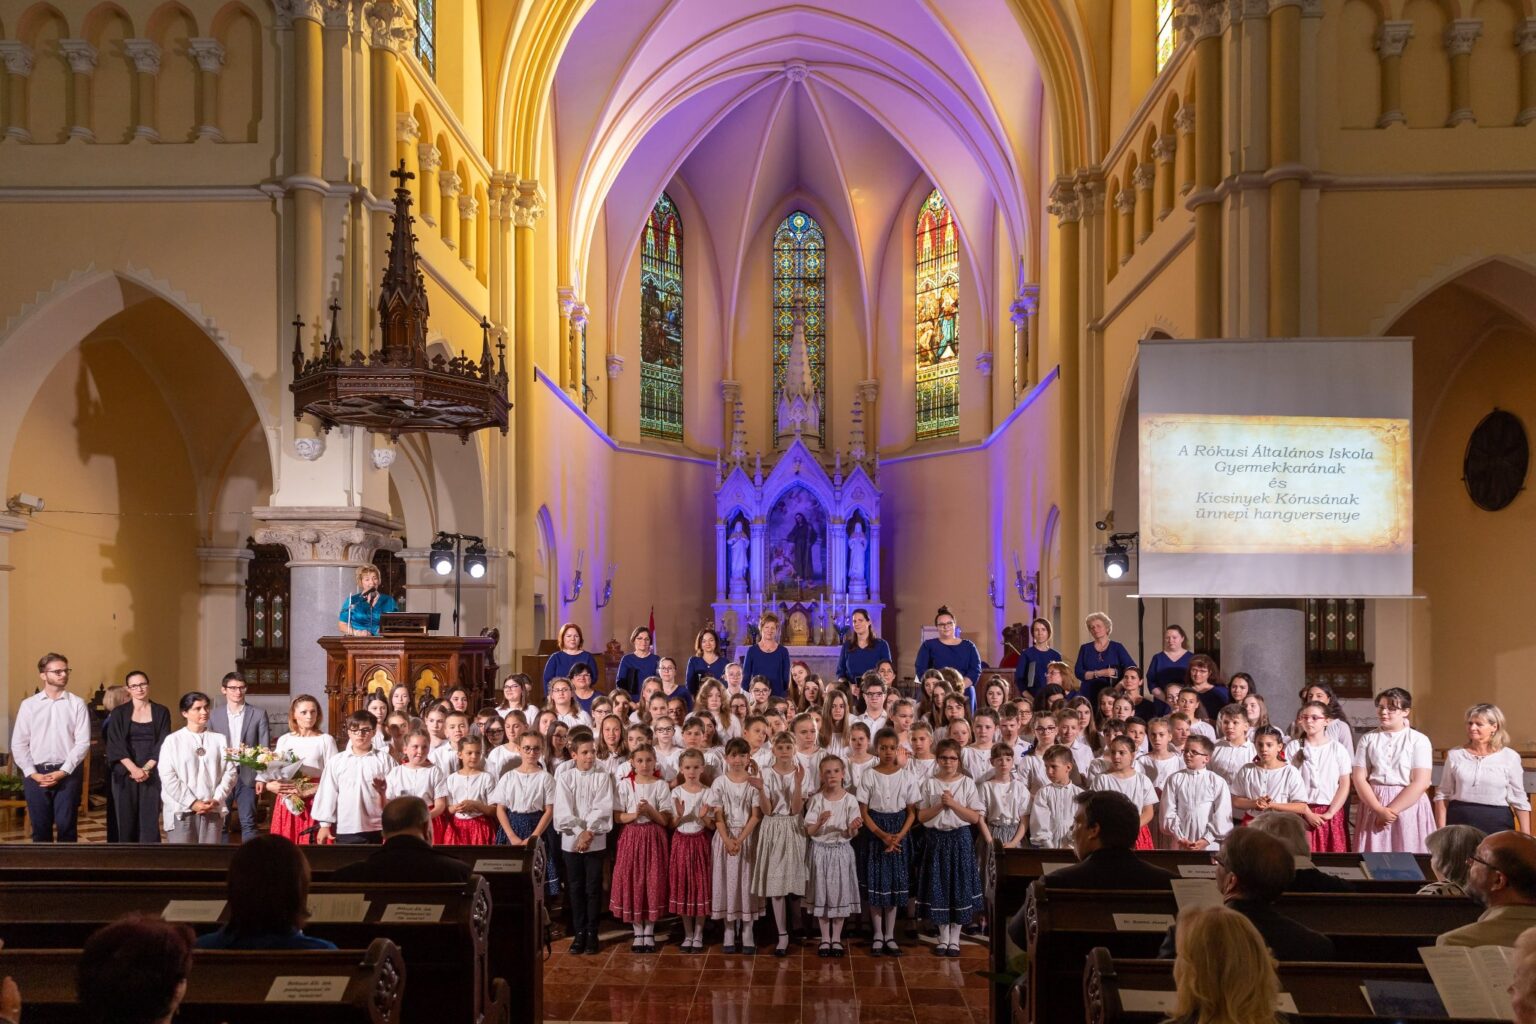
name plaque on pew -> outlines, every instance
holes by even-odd
[[[379,920],[383,923],[416,922],[435,923],[441,921],[445,906],[441,904],[392,903],[386,906]]]
[[[524,869],[525,861],[521,859],[505,858],[481,858],[474,862],[472,870],[477,874],[496,873],[521,873]]]
[[[355,923],[365,920],[369,905],[362,895],[357,893],[321,894],[310,893],[309,920],[314,922]]]
[[[1149,990],[1120,990],[1119,995],[1123,1010],[1128,1013],[1158,1013],[1169,1014],[1174,1010],[1176,995],[1175,991]],[[1291,994],[1283,992],[1278,994],[1277,1009],[1284,1013],[1297,1014],[1298,1010]]]
[[[1178,866],[1178,873],[1182,878],[1191,879],[1215,879],[1217,867],[1214,863],[1209,864],[1182,864]]]
[[[169,900],[161,914],[162,919],[169,922],[200,923],[211,923],[219,921],[227,904],[227,900]]]
[[[277,976],[264,999],[268,1002],[338,1002],[343,1001],[350,980],[349,976]]]
[[[1071,866],[1073,862],[1062,861],[1046,862],[1042,861],[1041,864],[1042,875],[1047,875],[1065,868]]]
[[[1123,931],[1163,932],[1173,925],[1174,919],[1172,915],[1162,914],[1138,914],[1116,913],[1112,915],[1115,930]]]

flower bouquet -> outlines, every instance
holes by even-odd
[[[243,745],[226,749],[225,762],[254,770],[258,781],[265,782],[287,781],[298,775],[301,763],[298,757],[288,752],[280,752],[267,747]],[[293,791],[279,796],[286,804],[291,813],[298,815],[304,812],[303,795],[303,784],[309,780],[300,777],[299,784]]]

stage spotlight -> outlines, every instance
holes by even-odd
[[[1106,546],[1103,557],[1103,565],[1106,576],[1114,581],[1120,579],[1128,573],[1130,566],[1127,547],[1116,539]]]
[[[440,576],[447,576],[453,572],[456,560],[453,541],[445,535],[440,534],[431,546],[431,551],[429,563],[433,571]]]
[[[487,553],[484,544],[476,540],[465,552],[464,561],[464,568],[470,577],[477,580],[483,578],[487,571]]]

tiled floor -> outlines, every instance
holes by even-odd
[[[704,955],[683,955],[675,946],[665,946],[655,955],[632,955],[627,938],[615,937],[598,956],[570,956],[568,939],[559,941],[545,971],[545,1016],[548,1021],[627,1022],[638,1024],[853,1024],[868,1021],[884,1024],[986,1024],[989,1017],[986,947],[966,942],[960,959],[938,959],[927,944],[909,945],[901,959],[871,958],[866,944],[856,940],[843,960],[818,959],[815,943],[806,943],[784,959],[773,958],[770,948],[760,947],[756,956],[724,955],[716,944]]]

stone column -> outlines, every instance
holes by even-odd
[[[534,385],[533,335],[535,250],[535,226],[545,212],[546,198],[536,179],[516,179],[512,204],[514,293],[512,344],[513,379],[510,387],[513,404],[514,447],[514,542],[515,562],[512,606],[516,609],[515,636],[509,640],[514,653],[531,653],[537,642],[533,634],[533,583],[536,570],[536,511],[532,481],[534,427],[532,389]]]
[[[411,189],[417,204],[421,202],[420,182],[397,181],[389,176],[399,165],[398,153],[418,133],[413,117],[396,109],[397,49],[408,45],[415,32],[399,5],[388,0],[377,0],[361,8],[361,27],[368,46],[368,92],[367,101],[369,137],[367,182],[376,202],[366,207],[369,242],[367,250],[371,266],[366,273],[355,276],[359,283],[368,280],[377,281],[387,263],[392,210],[389,205],[397,184]],[[362,332],[365,349],[369,331]],[[367,316],[359,316],[356,320],[367,323]]]
[[[1132,188],[1124,188],[1115,195],[1113,200],[1118,222],[1118,251],[1117,255],[1118,263],[1123,266],[1133,257],[1136,243],[1135,228],[1136,194]]]
[[[563,346],[565,361],[569,368],[569,380],[566,386],[584,407],[587,388],[586,374],[582,354],[583,341],[588,322],[589,310],[586,304],[578,300],[571,306],[568,330],[564,336],[565,342]],[[622,371],[622,358],[618,370],[610,373],[611,377]]]
[[[1445,30],[1444,41],[1451,68],[1451,111],[1445,126],[1452,127],[1463,124],[1476,124],[1476,118],[1472,108],[1470,74],[1470,56],[1474,45],[1481,33],[1482,21],[1474,19],[1458,19],[1451,22]]]
[[[460,242],[461,262],[468,268],[474,271],[477,246],[475,234],[475,220],[478,210],[478,199],[467,193],[458,197],[458,211],[460,223]]]
[[[0,510],[0,651],[10,651],[11,598],[9,588],[15,568],[10,562],[9,549],[10,537],[23,531],[30,525],[28,517]],[[4,686],[0,686],[0,734],[6,737],[8,742],[12,731],[11,709],[16,706],[18,700],[31,691],[32,683],[18,683],[19,692],[12,696]],[[28,656],[37,657],[44,652],[20,652],[20,661],[25,662]]]
[[[1214,338],[1222,336],[1222,205],[1217,191],[1222,171],[1223,34],[1226,4],[1220,0],[1185,0],[1183,26],[1195,41],[1193,55],[1197,97],[1195,139],[1195,179],[1187,204],[1195,213],[1195,337]]]
[[[856,387],[862,406],[866,435],[866,446],[872,457],[879,454],[880,427],[876,407],[880,392],[880,383],[878,379],[866,379],[859,382]]]
[[[1196,108],[1192,105],[1185,105],[1176,112],[1174,121],[1177,134],[1183,141],[1178,144],[1178,150],[1183,153],[1183,158],[1178,161],[1178,194],[1183,195],[1188,194],[1193,188],[1196,175],[1196,154],[1193,142],[1196,126]]]
[[[1154,213],[1153,188],[1156,178],[1156,171],[1153,164],[1147,163],[1139,166],[1132,176],[1132,183],[1136,192],[1135,201],[1136,242],[1138,246],[1146,242],[1152,232]]]
[[[735,380],[725,379],[720,384],[724,427],[722,436],[727,446],[731,445],[734,437],[736,408],[741,399],[741,383]]]
[[[189,54],[193,57],[199,69],[199,122],[196,131],[198,141],[223,142],[224,138],[218,124],[218,80],[227,55],[223,46],[216,38],[193,38],[188,41]]]
[[[1516,119],[1516,125],[1523,126],[1536,122],[1536,18],[1525,18],[1516,29],[1515,39],[1520,58],[1520,87],[1521,109]],[[12,78],[13,96],[16,80]]]
[[[162,54],[159,46],[149,39],[125,39],[124,44],[125,51],[134,64],[136,75],[136,91],[134,116],[135,126],[133,135],[134,141],[159,142],[156,105],[157,91],[157,77],[161,67]]]
[[[206,686],[215,686],[225,672],[232,671],[243,650],[242,640],[246,639],[245,593],[249,563],[255,555],[248,547],[197,547],[196,552],[200,564],[199,581],[199,682]]]
[[[505,279],[506,265],[504,244],[509,213],[508,190],[502,172],[492,172],[488,191],[490,240],[488,259],[488,271],[490,318],[493,325],[499,328],[505,321]]]
[[[1159,137],[1153,145],[1153,154],[1156,165],[1157,191],[1157,206],[1156,215],[1158,220],[1164,219],[1172,212],[1177,187],[1175,161],[1177,153],[1177,136],[1172,132]]]
[[[1021,290],[1018,296],[1010,306],[1010,318],[1014,328],[1015,399],[1033,385],[1036,377],[1031,361],[1033,353],[1032,338],[1039,301],[1039,284],[1026,284]]]
[[[1221,606],[1222,671],[1229,677],[1235,670],[1251,673],[1267,702],[1272,722],[1292,722],[1299,707],[1298,695],[1305,681],[1306,621],[1303,601],[1283,599],[1222,599]]]
[[[397,165],[402,160],[406,160],[409,164],[420,141],[420,126],[412,114],[408,112],[396,112],[395,149],[392,164]]]
[[[282,544],[289,551],[291,578],[289,618],[291,680],[290,695],[313,694],[326,707],[326,657],[318,638],[338,634],[338,613],[347,596],[355,591],[355,569],[370,562],[376,550],[398,550],[402,543],[395,535],[404,525],[375,510],[358,507],[259,507],[252,511],[260,524],[254,535],[257,544]],[[323,728],[335,734],[336,723],[325,722]]]
[[[461,188],[461,183],[457,174],[450,170],[444,170],[439,177],[439,189],[441,197],[441,214],[439,226],[442,240],[450,249],[457,245],[455,238],[456,232],[455,218],[457,198]]]
[[[58,46],[68,62],[72,73],[72,100],[70,104],[69,117],[68,141],[95,142],[92,124],[92,78],[97,65],[98,53],[90,43],[83,39],[59,39]]]
[[[1301,258],[1300,234],[1301,208],[1301,140],[1300,79],[1301,15],[1300,0],[1271,0],[1268,82],[1269,104],[1269,183],[1268,332],[1272,337],[1292,337],[1299,334]]]
[[[294,150],[288,186],[294,206],[294,247],[293,270],[295,313],[314,328],[322,320],[324,282],[322,209],[323,203],[324,88],[323,7],[320,0],[285,0],[284,7],[291,19],[294,53],[293,109],[294,113]]]
[[[1059,278],[1054,322],[1059,335],[1060,369],[1060,443],[1062,507],[1067,512],[1061,518],[1062,584],[1061,603],[1064,615],[1075,620],[1081,598],[1079,572],[1080,520],[1084,518],[1082,510],[1075,509],[1082,473],[1080,462],[1081,357],[1079,344],[1082,327],[1080,312],[1080,241],[1081,203],[1070,179],[1059,179],[1051,192],[1048,210],[1057,219],[1059,263]]]
[[[441,158],[435,146],[427,141],[418,145],[418,158],[420,177],[420,183],[418,191],[419,205],[419,215],[424,223],[434,228],[437,224],[437,220],[434,212],[437,206],[437,176]]]
[[[766,541],[767,535],[766,520],[759,515],[753,519],[750,525],[750,540],[749,600],[753,603],[763,600],[767,582],[765,577],[766,561]],[[745,629],[742,635],[746,636]]]
[[[1412,35],[1412,21],[1385,21],[1380,26],[1376,35],[1375,48],[1379,58],[1380,72],[1381,112],[1377,120],[1377,127],[1406,126],[1406,118],[1402,110],[1401,85],[1401,60],[1404,48]]]
[[[10,139],[19,142],[31,142],[28,114],[28,82],[35,64],[33,51],[26,44],[12,40],[0,40],[0,61],[4,61],[9,87],[9,123],[0,127],[4,129],[0,142]]]
[[[563,389],[572,389],[576,371],[572,367],[570,347],[568,340],[570,336],[572,315],[574,309],[581,301],[575,296],[574,289],[568,286],[557,287],[560,312],[559,341],[557,347],[558,367],[559,371],[557,379]]]

